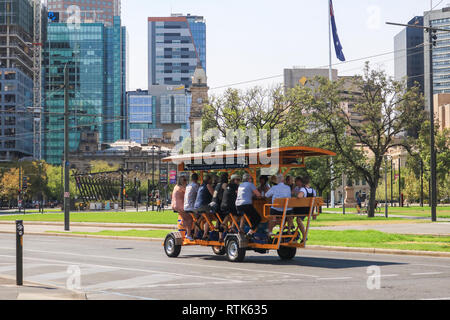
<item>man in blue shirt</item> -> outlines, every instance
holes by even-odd
[[[283,198],[291,198],[292,192],[290,186],[284,184],[284,177],[281,173],[276,176],[277,180],[277,185],[273,186],[266,194],[266,198],[272,198],[272,204],[276,199]],[[280,207],[276,207],[272,206],[270,210],[270,215],[275,216],[282,216],[284,208]],[[269,224],[269,233],[272,233],[273,228],[277,224],[277,220],[280,220],[280,218],[274,218]],[[288,207],[287,212],[288,215],[292,213],[292,209]],[[288,218],[288,224],[291,226],[293,220]]]

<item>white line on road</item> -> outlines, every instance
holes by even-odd
[[[91,292],[91,294],[94,293],[100,293],[105,295],[109,295],[108,294],[120,296],[127,297],[135,299],[148,300],[158,300],[156,299],[139,296],[125,294],[116,292],[108,291],[97,291],[95,292]]]
[[[131,258],[112,257],[108,256],[92,255],[80,254],[63,252],[47,251],[27,249],[26,248],[25,252],[32,252],[41,253],[56,254],[77,256],[82,257],[101,258],[117,260],[130,261],[136,261],[150,263],[155,263],[173,265],[201,267],[232,270],[239,271],[246,271],[252,273],[256,270],[242,268],[221,266],[203,265],[188,263],[182,263],[171,261],[165,261],[151,260]],[[319,276],[307,274],[295,273],[290,273],[273,271],[263,270],[258,270],[259,273],[266,273],[283,275],[292,276],[302,276],[306,277],[319,278]],[[10,248],[0,248],[1,249],[14,250]]]
[[[28,260],[45,261],[49,262],[66,263],[69,265],[82,265],[96,267],[105,268],[109,268],[121,270],[136,271],[141,272],[161,274],[167,274],[179,276],[184,277],[190,277],[201,278],[209,280],[219,280],[228,281],[236,283],[240,283],[242,281],[215,277],[211,277],[201,276],[189,274],[181,274],[177,273],[146,269],[129,268],[114,266],[100,265],[96,264],[92,264],[81,262],[68,261],[49,259],[24,257],[24,259]],[[14,256],[0,255],[0,257],[12,257]]]
[[[430,298],[424,299],[420,299],[423,300],[450,300],[450,297],[446,297],[444,298],[438,298],[428,299]]]
[[[387,275],[385,275],[383,274],[379,276],[382,277],[396,277],[400,275],[398,274],[385,274]]]
[[[442,272],[429,272],[425,273],[412,273],[410,274],[414,276],[425,275],[435,275],[442,274]]]
[[[324,280],[345,280],[352,279],[352,277],[336,277],[332,278],[318,278],[317,280],[321,281]]]

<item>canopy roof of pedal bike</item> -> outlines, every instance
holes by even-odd
[[[305,158],[309,157],[326,156],[336,156],[336,153],[324,149],[300,146],[295,147],[267,148],[249,149],[233,150],[217,152],[213,152],[186,154],[182,154],[169,157],[162,159],[163,162],[171,162],[179,165],[179,171],[199,171],[218,170],[272,167],[274,159],[277,159],[279,167],[288,168],[305,167]]]

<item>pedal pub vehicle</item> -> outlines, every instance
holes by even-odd
[[[267,253],[271,250],[277,250],[279,257],[283,260],[289,260],[294,258],[298,248],[305,248],[308,232],[312,219],[319,215],[319,207],[323,205],[323,199],[318,197],[310,197],[308,198],[279,198],[272,203],[271,199],[253,199],[253,205],[262,218],[255,235],[251,238],[246,237],[245,232],[252,227],[249,217],[244,215],[245,222],[244,230],[240,229],[237,216],[229,214],[228,224],[222,242],[219,238],[219,231],[216,226],[223,223],[220,214],[202,214],[200,219],[208,223],[210,232],[207,240],[196,239],[188,240],[179,216],[179,225],[178,232],[173,232],[167,235],[164,242],[164,249],[167,256],[174,258],[179,256],[182,246],[206,246],[211,247],[215,255],[226,255],[230,262],[243,262],[247,250],[251,250],[263,254]],[[278,172],[286,176],[293,168],[305,168],[305,161],[306,157],[335,156],[334,152],[317,148],[303,147],[282,147],[278,148],[250,149],[208,153],[185,154],[173,156],[163,159],[163,162],[171,162],[177,164],[179,172],[196,172],[202,181],[205,174],[227,172],[231,175],[237,172],[241,173],[246,172],[256,181],[261,169],[272,167],[274,163],[268,164],[268,159],[276,160]],[[301,239],[301,234],[298,224],[293,232],[284,232],[288,219],[296,217],[307,218],[305,239]],[[279,229],[278,234],[267,234],[267,223],[275,217],[270,215],[270,207],[282,208],[283,212],[281,216],[277,216]],[[302,214],[287,214],[288,208],[304,208],[295,212],[302,212]],[[192,214],[195,223],[197,218]]]

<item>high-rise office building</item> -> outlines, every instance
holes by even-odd
[[[418,84],[421,92],[424,93],[424,33],[422,29],[416,28],[405,28],[394,37],[395,63],[395,79],[398,81],[406,81],[408,88],[412,88],[415,84]],[[423,26],[423,16],[417,16],[407,23],[411,25]]]
[[[192,98],[190,92],[182,86],[152,85],[149,90],[140,90],[128,92],[128,104],[127,111],[128,115],[129,139],[142,144],[148,143],[149,139],[156,139],[171,142],[173,133],[178,129],[188,129],[189,123],[190,110],[192,103]]]
[[[49,11],[59,13],[59,22],[67,22],[68,18],[72,17],[73,22],[73,18],[79,15],[80,22],[85,23],[99,22],[109,26],[114,25],[114,16],[121,16],[121,0],[46,0],[47,6]]]
[[[314,84],[314,78],[319,76],[329,78],[329,69],[306,68],[300,67],[294,67],[290,69],[284,69],[284,86],[285,90],[294,88],[298,85],[304,85],[308,86]],[[336,81],[338,78],[338,72],[336,69],[332,69],[332,78]]]
[[[437,37],[436,46],[433,47],[432,59],[433,83],[433,88],[434,94],[450,93],[450,32],[437,32]],[[442,9],[424,12],[424,26],[429,26],[431,21],[431,26],[443,29],[450,29],[450,7],[446,7]],[[426,100],[425,104],[428,111],[429,107],[430,83],[431,68],[429,60],[428,39],[428,33],[425,31],[424,35],[426,47],[424,51],[425,94]]]
[[[29,108],[33,106],[33,20],[33,4],[31,0],[10,0],[8,1],[0,1],[0,160],[12,160],[33,155],[33,116]]]
[[[125,100],[126,84],[125,77],[126,71],[125,54],[126,35],[125,28],[121,26],[121,19],[117,15],[112,26],[108,26],[103,23],[81,23],[78,28],[65,23],[49,23],[47,31],[48,39],[44,47],[45,89],[44,146],[44,159],[51,164],[60,164],[64,146],[64,123],[61,114],[64,110],[64,69],[68,67],[69,75],[69,126],[70,130],[69,139],[69,147],[71,152],[91,152],[96,150],[80,150],[82,137],[90,136],[98,139],[98,145],[114,142],[125,137],[126,119]]]
[[[184,16],[176,14],[169,17],[152,17],[148,18],[148,75],[149,87],[152,85],[183,85],[188,88],[191,84],[191,78],[199,62],[206,72],[206,24],[203,17],[190,15]]]

